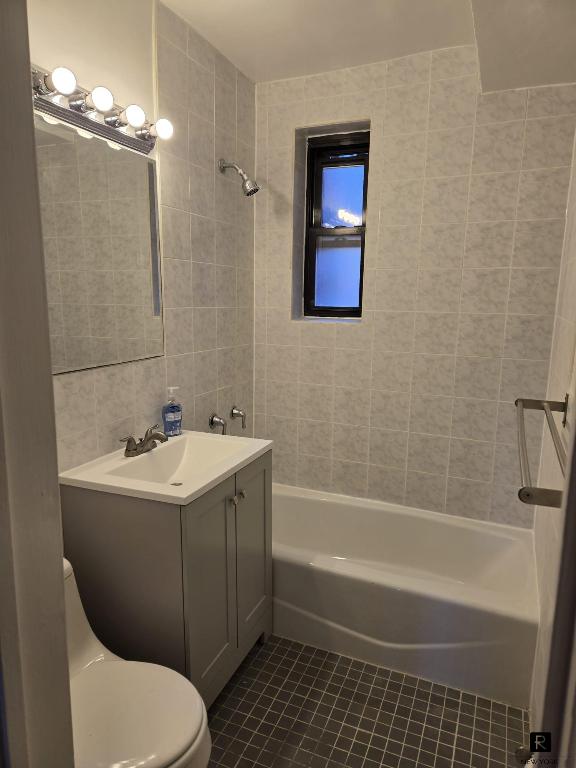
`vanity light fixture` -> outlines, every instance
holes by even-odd
[[[88,106],[103,114],[104,114],[112,110],[114,106],[114,97],[110,90],[102,86],[96,86],[85,99]]]
[[[58,66],[49,73],[42,73],[40,72],[34,73],[33,83],[34,91],[45,96],[59,94],[66,96],[70,96],[75,92],[77,85],[76,77],[72,71],[65,67]]]
[[[118,129],[123,130],[128,127],[133,128],[137,136],[140,129],[143,129],[146,124],[146,115],[144,111],[139,105],[131,104],[121,111],[115,110],[107,115],[104,120],[106,124]]]
[[[173,131],[174,131],[172,123],[166,118],[159,118],[154,124],[145,126],[136,131],[136,135],[144,139],[149,138],[159,138],[163,140],[169,140],[173,135]]]
[[[114,106],[114,97],[110,90],[102,86],[97,86],[88,93],[80,93],[72,99],[69,100],[69,107],[82,113],[97,112],[103,114],[110,112]]]
[[[124,124],[126,124],[135,129],[140,129],[146,124],[146,115],[143,109],[138,104],[130,104],[120,113],[119,118]]]
[[[32,72],[32,80],[34,107],[46,120],[71,124],[79,131],[83,129],[92,135],[97,135],[110,142],[147,154],[153,149],[157,138],[168,141],[173,135],[174,129],[172,124],[167,118],[159,118],[155,123],[149,122],[143,109],[138,104],[131,104],[126,107],[115,106],[113,93],[105,86],[97,86],[89,91],[78,86],[75,75],[66,67],[58,67],[49,72],[33,67]]]
[[[150,128],[150,134],[155,137],[165,140],[172,138],[174,130],[172,123],[168,119],[164,118],[159,118]]]

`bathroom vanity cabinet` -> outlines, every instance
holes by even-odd
[[[106,646],[123,658],[160,663],[188,676],[209,707],[257,639],[272,632],[271,505],[271,454],[270,450],[185,506],[61,484],[65,555],[73,565],[82,601],[93,629]]]

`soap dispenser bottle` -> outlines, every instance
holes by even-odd
[[[178,403],[174,393],[180,388],[174,387],[168,387],[168,403],[162,408],[162,416],[165,436],[171,437],[181,435],[182,431],[182,406]]]

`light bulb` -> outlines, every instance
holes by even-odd
[[[146,121],[146,116],[144,111],[138,104],[129,104],[120,115],[120,119],[135,129],[141,128]]]
[[[110,90],[102,86],[96,86],[86,98],[86,104],[101,113],[107,113],[114,107],[114,97]]]
[[[172,124],[167,118],[161,118],[156,121],[156,123],[150,127],[150,134],[164,140],[170,139],[173,135],[174,130]]]
[[[64,95],[70,95],[75,92],[77,84],[76,78],[73,72],[67,68],[63,67],[56,67],[50,74],[45,77],[46,86],[52,91],[56,91]]]

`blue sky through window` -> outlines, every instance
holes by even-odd
[[[322,199],[321,226],[326,228],[353,226],[362,226],[362,220],[364,175],[364,165],[351,165],[335,167],[325,166],[322,171]]]
[[[315,302],[317,307],[358,307],[360,300],[359,291],[360,285],[361,241],[360,237],[351,236],[346,238],[338,237],[320,237],[317,242],[316,257],[316,269]]]

